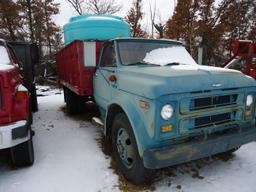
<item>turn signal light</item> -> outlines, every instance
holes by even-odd
[[[116,76],[114,75],[110,75],[109,77],[109,81],[114,82],[117,80]]]
[[[166,125],[162,127],[161,128],[161,132],[166,133],[167,132],[171,132],[173,130],[173,126],[171,125]]]
[[[141,100],[139,102],[140,107],[144,109],[149,109],[150,107],[149,103]]]
[[[26,91],[17,91],[15,95],[15,99],[18,101],[21,101],[27,98],[28,96],[28,92]]]

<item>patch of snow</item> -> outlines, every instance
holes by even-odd
[[[97,117],[93,117],[92,119],[92,123],[93,121],[94,123],[99,125],[102,126],[104,125],[101,119]]]
[[[0,66],[3,65],[10,65],[10,59],[7,51],[5,47],[4,46],[0,46]]]
[[[80,192],[103,191],[112,192],[119,191],[118,186],[118,177],[110,168],[110,160],[102,151],[97,141],[101,136],[99,127],[92,125],[90,121],[84,121],[70,118],[60,109],[64,104],[63,94],[58,94],[60,90],[54,90],[50,89],[50,96],[38,97],[39,107],[39,111],[34,114],[32,127],[35,132],[34,140],[35,162],[33,166],[14,170],[8,166],[7,162],[3,164],[0,160],[0,192],[60,192]]]
[[[37,91],[36,89],[37,95],[38,97],[45,96],[55,95],[62,94],[62,90],[61,89],[53,88],[49,87],[51,86],[36,86]]]
[[[172,46],[174,47],[162,48],[156,49],[146,54],[145,58],[143,60],[144,62],[154,64],[163,66],[169,63],[177,63],[189,65],[197,65],[197,64],[191,56],[186,50],[183,46]]]
[[[19,85],[17,89],[17,91],[28,91],[26,87],[22,85]]]
[[[199,70],[200,68],[199,67],[201,66],[197,65],[174,65],[169,67],[175,70],[194,70],[192,71],[196,70]]]
[[[225,72],[236,73],[242,73],[240,71],[232,69],[228,69],[219,67],[208,66],[204,65],[198,65],[200,69],[200,70],[213,71]]]
[[[0,64],[0,70],[4,71],[14,69],[15,67],[13,65],[9,64],[4,64],[6,65]]]
[[[192,71],[196,70],[213,71],[218,72],[235,73],[241,73],[241,72],[236,70],[230,69],[226,69],[218,67],[209,66],[201,65],[195,64],[197,65],[176,65],[170,66],[172,69],[177,70],[192,70]]]
[[[187,51],[184,46],[174,46],[172,47],[155,49],[148,53],[146,55],[143,61],[147,63],[159,65],[164,66],[170,63],[177,63],[180,65],[171,65],[170,67],[175,70],[197,70],[214,71],[225,72],[236,73],[240,73],[242,72],[236,70],[230,69],[226,69],[218,67],[209,66],[203,65],[198,65]]]
[[[245,76],[249,79],[255,80],[253,79],[255,78],[250,77],[252,76],[246,75]]]
[[[169,191],[178,192],[182,191],[187,192],[197,192],[201,191],[214,192],[218,191],[219,192],[255,192],[256,165],[256,150],[255,152],[256,143],[254,142],[241,147],[237,152],[235,152],[233,157],[226,161],[215,159],[208,159],[210,160],[203,159],[199,160],[179,166],[173,169],[172,172],[175,176],[169,176],[164,174],[161,180],[156,183],[156,191]],[[198,170],[198,166],[202,167]]]

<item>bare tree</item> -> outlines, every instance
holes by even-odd
[[[166,24],[162,24],[164,23],[160,21],[157,23],[153,23],[153,25],[155,28],[159,36],[159,38],[164,38],[164,36],[166,29]]]
[[[156,12],[156,1],[154,1],[154,6],[152,11],[152,6],[149,0],[150,15],[151,23],[151,35],[153,38],[154,34],[154,27]]]
[[[114,0],[89,0],[86,2],[89,12],[96,14],[114,14],[120,11],[121,9],[121,5],[115,2],[117,1]]]
[[[101,14],[114,14],[120,11],[121,9],[121,5],[116,2],[116,0],[67,0],[67,1],[76,11],[79,15],[86,13]]]
[[[84,1],[82,0],[67,0],[67,2],[71,4],[71,5],[76,11],[79,15],[83,14],[82,5]]]
[[[164,34],[166,30],[166,24],[163,22],[162,21],[161,16],[159,11],[158,10],[158,14],[157,14],[156,9],[156,1],[154,1],[154,5],[153,9],[152,6],[150,2],[149,1],[150,10],[151,26],[151,34],[153,38],[154,34],[154,29],[156,29],[156,32],[159,36],[159,38],[163,38],[164,36]],[[157,22],[155,21],[156,15],[158,15],[159,19],[158,19],[159,21]]]

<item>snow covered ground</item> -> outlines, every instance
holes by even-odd
[[[58,90],[51,90],[41,87],[39,94],[39,112],[35,113],[33,127],[35,131],[34,143],[35,157],[35,162],[33,166],[28,168],[16,169],[9,166],[7,158],[2,158],[6,153],[1,151],[0,166],[0,192],[72,192],[127,191],[136,191],[140,190],[150,191],[203,192],[256,192],[256,143],[252,143],[244,146],[231,157],[219,158],[221,157],[208,158],[181,165],[171,168],[164,169],[157,172],[154,183],[143,186],[137,187],[128,183],[121,177],[116,174],[116,170],[112,169],[111,157],[103,153],[101,138],[100,127],[92,124],[91,121],[93,114],[76,117],[71,117],[65,114],[64,102],[62,93]]]

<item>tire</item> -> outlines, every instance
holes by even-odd
[[[64,100],[66,101],[67,109],[68,113],[72,115],[80,114],[83,113],[84,109],[84,105],[85,99],[84,101],[83,97],[79,96],[67,88],[64,88]]]
[[[29,166],[33,165],[34,161],[34,151],[33,146],[32,135],[31,133],[31,138],[27,141],[18,145],[13,147],[10,149],[11,161],[13,165],[18,167]]]
[[[129,181],[134,184],[141,184],[150,179],[151,179],[154,173],[154,170],[152,170],[145,168],[142,160],[138,152],[138,150],[134,134],[128,119],[125,114],[121,113],[120,113],[115,116],[112,127],[112,131],[111,136],[113,152],[113,157],[125,178]]]
[[[68,95],[67,97],[68,91],[69,90],[65,87],[63,87],[64,97],[64,102],[67,103],[67,99]]]

